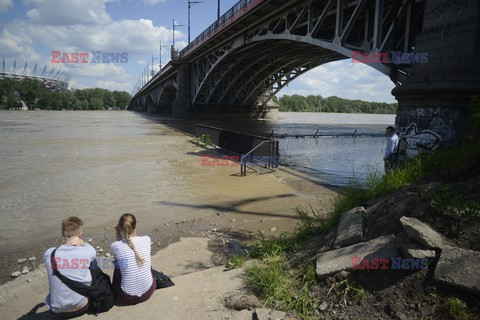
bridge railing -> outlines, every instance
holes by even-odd
[[[210,126],[201,124],[196,124],[196,132],[197,136],[206,135],[210,138],[212,144],[222,149],[232,152],[241,156],[241,175],[246,175],[247,167],[255,168],[256,167],[262,167],[266,169],[272,169],[278,167],[279,151],[279,144],[278,140],[266,137],[238,132]]]
[[[182,49],[180,53],[180,57],[184,56],[188,51],[206,38],[219,27],[225,24],[227,20],[231,18],[238,12],[244,8],[254,0],[240,0],[231,8],[217,20],[213,23],[183,49]]]

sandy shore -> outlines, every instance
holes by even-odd
[[[292,229],[295,225],[295,207],[299,205],[306,206],[310,204],[319,209],[327,210],[335,193],[335,189],[307,176],[282,167],[270,174],[257,175],[253,172],[245,177],[239,176],[239,166],[206,167],[201,165],[201,154],[217,152],[191,143],[189,136],[177,132],[168,144],[176,144],[175,152],[166,153],[163,161],[175,164],[170,175],[176,182],[175,189],[182,190],[181,194],[160,195],[155,205],[161,208],[161,215],[151,213],[138,216],[140,234],[149,234],[152,239],[156,267],[177,278],[180,284],[193,272],[210,272],[210,279],[196,285],[197,291],[178,285],[175,290],[179,290],[176,296],[191,300],[195,298],[187,295],[197,294],[204,296],[204,300],[198,302],[206,313],[218,296],[241,284],[239,271],[221,273],[222,267],[211,268],[224,262],[228,239],[244,240],[261,232],[267,235],[279,235],[282,231]],[[48,247],[58,245],[61,239],[57,236],[47,240],[34,242],[30,247],[2,256],[2,265],[0,293],[0,313],[3,319],[17,319],[43,300],[48,292],[47,280],[42,262],[43,253]],[[113,221],[92,225],[87,222],[85,229],[85,239],[91,238],[93,245],[101,248],[104,254],[108,252],[109,245],[113,240]],[[182,302],[171,302],[171,314],[160,319],[191,319]],[[31,272],[12,280],[10,276],[12,272],[22,270],[26,264]],[[122,319],[122,311],[114,311],[101,318]],[[19,264],[18,259],[36,256],[36,262]],[[142,313],[147,309],[153,312],[155,301],[142,306]],[[166,299],[167,290],[156,296]],[[227,312],[219,304],[216,311]],[[156,208],[150,208],[149,212],[155,212]],[[181,237],[188,238],[179,242]],[[43,319],[37,316],[31,319]],[[196,309],[186,308],[192,312]]]
[[[103,313],[96,317],[86,314],[82,319],[178,319],[225,319],[232,313],[222,305],[222,298],[225,294],[243,289],[243,274],[241,269],[225,271],[223,267],[215,267],[211,260],[212,253],[208,250],[210,240],[206,238],[182,238],[180,241],[167,247],[153,256],[152,264],[157,268],[172,276],[176,286],[166,289],[157,290],[153,296],[146,302],[135,306],[123,307],[116,306],[107,313]],[[56,319],[45,306],[38,308],[33,315],[24,315],[43,301],[48,291],[47,277],[43,267],[25,276],[21,277],[0,287],[0,313],[3,319]],[[103,270],[107,273],[112,274],[112,270]]]
[[[207,149],[189,142],[192,137],[171,128],[165,127],[166,138],[155,138],[155,151],[150,154],[138,155],[138,167],[160,157],[168,172],[160,176],[165,179],[157,182],[148,177],[149,173],[145,172],[145,186],[140,186],[145,190],[153,190],[146,195],[135,196],[135,185],[131,191],[133,202],[118,208],[109,208],[107,212],[91,217],[91,213],[79,216],[85,220],[85,239],[91,238],[95,246],[99,246],[106,252],[114,237],[113,227],[120,212],[133,212],[139,221],[139,233],[151,235],[159,249],[183,236],[187,236],[207,231],[215,226],[240,237],[261,231],[275,235],[293,226],[291,219],[295,219],[295,207],[299,205],[306,206],[311,204],[318,208],[326,208],[335,190],[307,176],[282,167],[270,174],[257,175],[253,172],[244,177],[240,176],[240,167],[236,165],[209,167],[201,165],[201,154],[219,154],[218,151]],[[37,237],[37,229],[28,231],[29,239],[36,239],[20,248],[4,253],[0,259],[0,284],[9,281],[13,272],[22,270],[24,266],[17,263],[18,259],[37,257],[37,265],[45,250],[60,243],[60,220],[51,222],[41,238]],[[140,141],[126,141],[126,146],[153,143],[149,140]],[[178,227],[184,221],[188,224]],[[31,264],[30,269],[35,269],[35,265]],[[159,150],[168,150],[159,154]]]

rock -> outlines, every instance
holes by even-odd
[[[24,267],[21,273],[24,274],[28,274],[29,272],[29,271],[28,267]]]
[[[276,232],[277,230],[277,228],[276,227],[272,227],[271,229],[270,227],[270,232]]]
[[[444,246],[440,255],[434,274],[434,279],[439,282],[459,288],[463,290],[475,293],[480,295],[480,270],[478,267],[478,263],[480,260],[480,252],[449,246]]]
[[[363,228],[365,211],[364,207],[357,207],[343,213],[342,213],[339,225],[338,224],[336,239],[334,244],[335,248],[339,248],[360,242],[363,238]]]
[[[93,239],[91,238],[89,238],[88,241],[88,243],[92,243]]]
[[[102,247],[99,246],[96,246],[95,249],[98,250]]]
[[[322,253],[317,256],[316,263],[316,272],[319,278],[324,278],[343,270],[352,268],[352,258],[354,257],[362,259],[366,258],[370,260],[375,258],[382,259],[388,259],[399,256],[399,253],[396,247],[395,235],[391,234],[392,235],[383,236],[375,239],[339,249]]]
[[[424,223],[417,219],[409,217],[404,216],[399,219],[403,228],[408,236],[413,239],[417,241],[426,247],[431,249],[440,248],[444,245],[443,237],[428,225]]]
[[[16,278],[20,276],[21,274],[21,272],[17,271],[13,272],[11,275],[11,277]]]
[[[231,219],[231,222],[236,222],[236,219]]]
[[[335,275],[336,280],[339,281],[345,280],[345,279],[349,276],[350,272],[343,270],[341,271]]]
[[[112,257],[111,256],[111,255],[108,251],[106,254],[105,252],[105,257],[108,258]]]
[[[101,249],[97,249],[98,254],[99,253],[102,253],[103,251],[103,249],[99,248]]]
[[[20,258],[22,259],[18,259],[17,262],[19,264],[26,262],[28,260],[25,258]]]
[[[218,228],[214,228],[213,227],[212,232],[217,232],[218,230]]]
[[[318,309],[321,311],[325,311],[328,307],[329,306],[328,302],[324,301],[323,301],[319,307]]]
[[[421,259],[428,258],[426,259],[433,260],[436,254],[434,250],[427,249],[423,245],[416,241],[408,237],[406,233],[402,232],[396,236],[397,247],[400,251],[406,258]]]
[[[32,279],[28,278],[27,277],[26,282],[32,282]]]
[[[234,293],[225,297],[224,302],[224,304],[227,308],[235,310],[242,310],[257,307],[262,307],[262,303],[259,301],[257,297],[253,295],[240,292],[238,293]]]
[[[253,315],[253,319],[260,320],[279,320],[283,319],[286,315],[284,312],[271,310],[269,309],[261,308],[257,308],[254,313]]]
[[[30,257],[28,260],[31,262],[32,262],[36,261],[36,257],[32,256],[34,257]]]
[[[243,310],[233,314],[233,315],[228,318],[228,320],[252,320],[253,314],[252,316],[252,311],[247,310]]]

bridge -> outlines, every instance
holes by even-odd
[[[386,74],[396,86],[392,92],[399,104],[396,123],[402,134],[413,142],[408,145],[429,150],[472,134],[468,119],[472,96],[480,93],[480,2],[474,0],[242,0],[223,15],[179,53],[172,46],[172,60],[133,95],[129,110],[170,115],[177,118],[259,117],[268,113],[270,99],[289,83],[315,67],[334,61],[354,58]]]

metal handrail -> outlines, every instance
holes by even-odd
[[[244,176],[246,175],[246,167],[247,169],[246,163],[246,161],[244,165],[244,158],[248,156],[254,152],[254,151],[265,143],[271,143],[275,140],[267,140],[263,141],[247,153],[240,158],[241,170],[241,175]],[[272,153],[270,149],[270,153],[267,157],[271,158],[272,157]],[[270,166],[270,161],[268,164],[269,168]],[[265,159],[265,156],[264,157]]]

